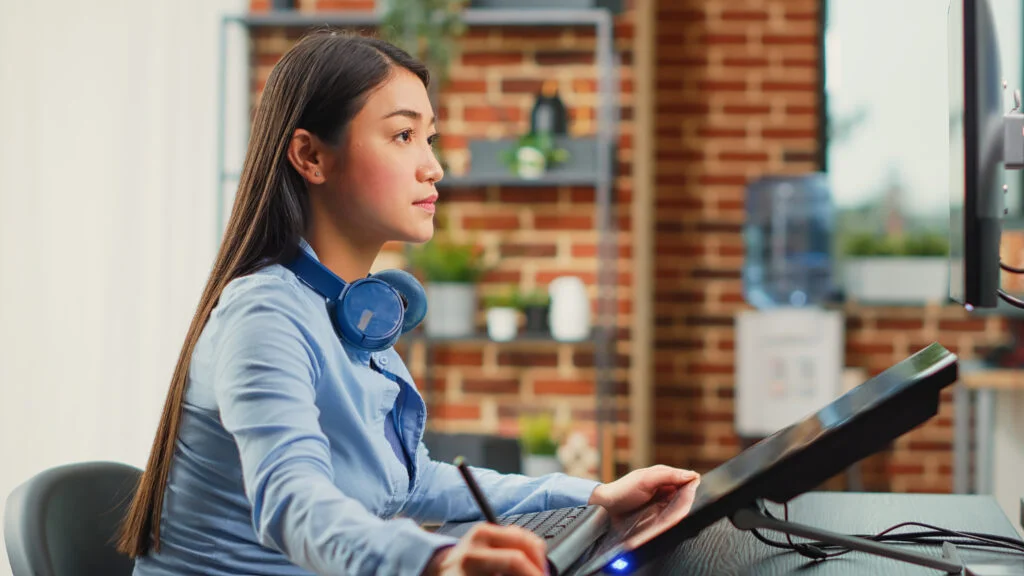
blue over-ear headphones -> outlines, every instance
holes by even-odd
[[[401,335],[415,328],[423,319],[427,310],[427,299],[422,285],[409,273],[399,270],[385,270],[348,284],[300,247],[296,258],[285,265],[303,282],[326,299],[327,309],[336,333],[344,342],[357,348],[372,352],[383,350],[394,345]]]

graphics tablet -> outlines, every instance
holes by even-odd
[[[692,506],[687,507],[680,496],[685,489],[658,499],[622,521],[617,521],[578,574],[608,573],[617,574],[630,572],[652,559],[671,552],[683,541],[696,535],[704,528],[759,499],[782,503],[815,488],[860,460],[887,447],[895,439],[934,416],[938,412],[941,390],[957,379],[957,357],[936,342],[852,389],[815,413],[765,438],[701,477]]]

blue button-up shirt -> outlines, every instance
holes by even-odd
[[[372,354],[343,345],[335,334],[322,298],[281,265],[272,265],[228,284],[200,337],[192,357],[179,435],[164,501],[160,551],[137,559],[136,576],[201,573],[210,575],[419,574],[435,551],[456,541],[421,529],[420,524],[481,519],[479,511],[455,466],[431,460],[421,440],[427,415],[425,404],[400,356],[392,349]],[[585,504],[598,482],[556,474],[534,478],[475,468],[474,473],[498,515]]]

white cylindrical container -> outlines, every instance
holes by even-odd
[[[580,278],[573,276],[562,276],[553,280],[548,288],[551,299],[549,318],[550,331],[554,339],[560,341],[581,341],[590,337],[591,329],[591,314],[590,303],[584,283]]]
[[[516,337],[518,330],[518,317],[516,308],[504,307],[494,307],[488,309],[486,315],[488,336],[493,340],[498,341],[508,341],[512,340]]]
[[[425,286],[428,302],[428,308],[424,328],[427,335],[433,337],[456,337],[471,336],[475,331],[476,297],[476,285],[471,283],[430,282]]]

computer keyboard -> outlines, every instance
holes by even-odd
[[[606,534],[608,526],[608,515],[606,510],[596,505],[581,506],[553,509],[540,512],[507,515],[496,518],[499,524],[505,526],[517,526],[537,535],[543,539],[548,551],[548,558],[554,575],[564,574],[580,557]],[[460,538],[467,534],[479,521],[445,523],[435,532]]]
[[[546,540],[553,540],[560,534],[587,510],[587,505],[570,508],[562,508],[532,513],[509,515],[497,519],[502,526],[518,526],[537,535]]]

